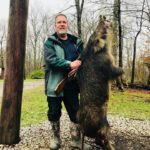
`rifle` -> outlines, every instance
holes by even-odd
[[[62,91],[66,83],[74,78],[76,74],[76,72],[74,72],[70,71],[66,77],[59,82],[54,90],[57,96],[58,95],[62,92]]]
[[[74,72],[70,71],[66,77],[59,82],[54,90],[56,95],[59,95],[60,93],[60,91],[61,93],[66,83],[71,80],[76,76],[76,72]],[[81,55],[79,55],[77,59],[78,60],[82,59],[81,58]]]

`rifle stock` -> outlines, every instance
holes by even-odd
[[[56,87],[55,90],[54,90],[56,95],[59,95],[63,90],[66,83],[67,82],[71,80],[72,80],[72,79],[75,75],[77,73],[73,72],[73,73],[70,71],[67,76],[68,77],[66,77],[59,82]]]
[[[67,81],[67,78],[69,77],[66,77],[60,81],[57,85],[54,91],[55,91],[56,95],[59,95],[62,91]]]
[[[76,75],[76,71],[74,72],[70,71],[67,76],[68,77],[66,77],[59,82],[56,87],[55,90],[54,90],[56,95],[59,95],[62,91],[66,83],[67,82],[72,80]],[[77,59],[78,60],[82,59],[81,58],[81,55],[79,55]]]

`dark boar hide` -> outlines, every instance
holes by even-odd
[[[107,120],[107,107],[109,98],[110,86],[110,81],[115,79],[124,73],[122,69],[115,66],[113,62],[113,56],[111,55],[112,39],[112,26],[110,22],[106,20],[106,18],[101,16],[97,27],[95,31],[91,36],[81,58],[82,60],[82,64],[79,70],[78,71],[78,80],[80,88],[80,106],[79,110],[77,114],[77,119],[81,129],[82,133],[87,136],[95,139],[96,144],[98,144],[102,146],[105,150],[110,149],[110,150],[114,149],[110,143],[109,140],[109,124]]]

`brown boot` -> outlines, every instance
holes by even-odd
[[[71,122],[70,127],[71,141],[70,145],[71,143],[71,147],[81,149],[82,148],[82,144],[80,130],[79,125],[75,123]],[[91,146],[88,145],[84,143],[84,150],[91,150]]]
[[[51,134],[52,132],[50,147],[51,150],[57,150],[61,147],[60,132],[60,121],[55,121],[57,122],[50,122],[51,126]]]

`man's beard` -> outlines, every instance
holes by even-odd
[[[66,36],[67,32],[68,31],[59,31],[59,35],[62,37]]]

